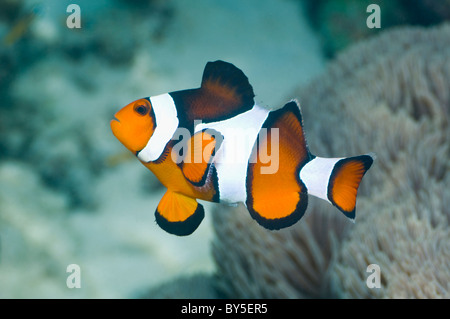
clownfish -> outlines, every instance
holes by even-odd
[[[313,195],[331,203],[350,219],[355,220],[357,190],[364,175],[374,162],[374,156],[370,154],[343,158],[324,158],[315,156],[309,151],[304,132],[301,110],[297,101],[293,100],[276,110],[269,110],[255,104],[253,89],[244,73],[232,64],[220,60],[206,63],[200,88],[177,91],[139,99],[127,105],[117,112],[110,124],[114,136],[139,159],[141,163],[154,173],[167,190],[155,210],[155,218],[158,225],[167,232],[181,236],[188,235],[195,231],[204,217],[204,208],[197,200],[231,204],[244,203],[253,219],[267,229],[275,230],[291,226],[301,219],[308,205],[308,195]]]

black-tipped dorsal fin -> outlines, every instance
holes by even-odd
[[[208,91],[212,94],[229,100],[234,99],[237,103],[241,107],[250,109],[254,104],[254,94],[252,86],[251,86],[247,77],[241,70],[230,63],[219,60],[214,62],[208,62],[205,67],[202,79],[201,88]]]
[[[172,92],[170,94],[174,100],[178,110],[182,112],[184,117],[188,122],[196,120],[201,120],[204,122],[211,122],[224,120],[235,116],[251,109],[254,105],[254,94],[253,89],[244,73],[239,69],[230,63],[218,60],[213,62],[208,62],[205,67],[200,88],[196,89]]]

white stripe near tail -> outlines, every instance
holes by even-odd
[[[301,169],[300,174],[300,178],[303,182],[307,188],[309,194],[317,197],[327,201],[331,203],[328,198],[328,185],[331,173],[335,165],[341,158],[328,158],[316,157],[310,161]]]
[[[300,178],[305,185],[309,194],[325,200],[331,203],[344,213],[349,219],[355,219],[355,212],[357,191],[361,181],[365,173],[371,166],[375,157],[371,154],[353,157],[343,158],[327,158],[315,157],[302,168],[300,172]]]

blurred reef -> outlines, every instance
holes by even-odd
[[[219,289],[230,298],[419,298],[450,298],[450,270],[448,266],[450,258],[450,197],[447,189],[450,184],[450,41],[450,24],[428,29],[405,27],[391,30],[350,47],[333,61],[324,74],[293,94],[300,97],[308,142],[312,153],[330,157],[374,151],[377,155],[377,160],[363,182],[359,191],[356,224],[350,224],[341,213],[329,205],[313,202],[302,221],[287,229],[269,233],[253,221],[244,207],[219,209],[214,213],[214,226],[216,234],[213,247]],[[367,266],[372,263],[380,266],[382,288],[370,289],[366,286]]]
[[[415,25],[430,26],[439,24],[450,19],[450,1],[446,0],[416,0],[412,1],[408,0],[350,0],[298,0],[306,5],[307,16],[316,31],[321,38],[322,45],[324,52],[327,57],[333,57],[340,51],[344,49],[353,43],[367,38],[389,28],[401,25]],[[381,15],[381,29],[370,29],[366,27],[366,20],[369,14],[366,10],[369,4],[376,4],[380,6]]]
[[[207,290],[206,282],[211,279],[214,265],[209,248],[212,236],[211,213],[207,213],[201,228],[187,238],[171,237],[155,225],[154,211],[164,191],[155,177],[138,163],[112,135],[108,122],[121,107],[138,98],[194,87],[200,84],[203,69],[206,62],[220,59],[230,61],[245,70],[258,92],[257,100],[264,105],[276,106],[287,93],[322,70],[324,61],[317,41],[295,1],[253,0],[246,1],[170,0],[126,1],[122,0],[76,1],[81,10],[81,29],[69,29],[66,25],[68,0],[4,0],[0,5],[0,298],[125,298],[174,280],[180,276],[206,272],[205,276],[184,281],[187,286],[196,282]],[[78,264],[82,271],[82,289],[69,289],[66,285],[66,266],[73,263]],[[302,65],[303,72],[296,72],[291,65]],[[268,73],[278,81],[266,81]]]
[[[392,297],[449,298],[450,220],[449,174],[450,32],[450,6],[448,0],[376,1],[382,8],[382,29],[373,31],[365,26],[367,1],[259,0],[240,1],[122,0],[77,1],[82,11],[82,29],[66,28],[68,0],[2,0],[0,10],[0,298],[328,298],[388,298]],[[318,155],[332,157],[374,151],[379,157],[361,185],[355,226],[334,208],[313,198],[303,219],[291,228],[271,233],[253,221],[243,206],[210,208],[201,227],[189,238],[172,237],[155,226],[153,212],[164,192],[156,178],[123,149],[110,133],[109,120],[120,107],[138,98],[198,86],[205,62],[219,59],[227,60],[244,70],[253,85],[258,103],[275,109],[294,97],[300,99],[310,151]],[[66,287],[66,265],[77,262],[82,268],[82,289],[71,290]],[[365,269],[370,262],[380,264],[383,289],[367,289]],[[406,24],[428,26],[389,28]]]
[[[65,27],[67,0],[49,4],[29,1],[8,0],[1,3],[0,11],[5,13],[0,16],[0,38],[3,43],[0,48],[2,67],[0,71],[0,154],[3,158],[16,159],[32,164],[40,174],[45,184],[67,195],[72,206],[92,207],[96,204],[89,181],[98,177],[104,170],[108,152],[102,138],[91,135],[98,130],[99,123],[108,125],[104,118],[112,112],[117,100],[112,93],[110,100],[105,91],[114,87],[125,73],[125,68],[131,68],[134,55],[139,48],[140,38],[160,38],[171,14],[171,6],[158,1],[141,1],[139,6],[128,5],[125,1],[115,1],[116,5],[104,8],[105,3],[101,1],[95,4],[83,3],[82,28],[78,30]],[[132,30],[122,28],[122,23],[136,27]],[[135,19],[141,19],[139,27],[131,22]],[[122,15],[121,10],[127,10],[130,14]],[[58,96],[55,91],[64,93]],[[59,9],[60,15],[54,14]],[[108,72],[112,68],[116,72]],[[109,104],[111,112],[107,111]],[[97,18],[100,13],[102,18]]]
[[[308,142],[312,153],[330,157],[374,151],[377,155],[375,165],[362,184],[359,192],[356,223],[352,224],[335,208],[312,197],[307,212],[300,222],[287,229],[270,232],[255,223],[244,206],[233,207],[221,206],[213,214],[214,237],[212,251],[216,266],[215,276],[201,275],[183,278],[170,282],[139,297],[150,298],[183,296],[199,282],[200,298],[450,298],[450,272],[448,266],[450,258],[450,197],[446,189],[450,182],[450,90],[450,25],[445,24],[431,28],[409,27],[395,28],[369,40],[361,41],[340,53],[323,74],[291,95],[300,97]],[[381,289],[369,289],[365,283],[369,274],[366,270],[369,264],[379,264],[381,272]]]
[[[201,273],[177,278],[157,286],[149,290],[145,289],[137,293],[133,297],[141,299],[212,299],[225,298],[220,293],[215,284],[215,278],[210,274],[204,274]]]

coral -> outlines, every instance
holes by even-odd
[[[356,226],[342,246],[336,260],[331,269],[331,288],[334,294],[344,297],[448,297],[450,273],[444,262],[450,259],[450,235],[448,229],[450,199],[443,189],[449,182],[450,132],[449,128],[450,98],[448,88],[450,84],[450,46],[446,40],[450,35],[450,25],[432,29],[401,29],[387,33],[380,37],[354,47],[339,57],[327,74],[327,81],[322,77],[320,89],[314,82],[304,90],[302,102],[306,105],[314,105],[314,112],[306,107],[305,117],[328,127],[334,127],[333,132],[323,130],[320,139],[330,154],[338,154],[344,150],[360,153],[369,147],[377,153],[378,161],[364,183],[364,195],[370,187],[371,198],[364,198],[364,220]],[[365,284],[366,273],[365,268],[368,263],[377,263],[381,266],[383,289],[369,289]],[[320,116],[325,110],[335,115],[333,119]],[[353,138],[354,134],[365,138]],[[326,97],[319,97],[326,92]]]
[[[274,232],[270,232],[256,223],[251,218],[246,208],[242,205],[235,208],[228,207],[215,212],[213,221],[216,234],[213,244],[213,255],[216,262],[217,272],[217,284],[219,289],[225,296],[233,298],[290,298],[319,297],[327,294],[327,271],[329,264],[333,258],[339,241],[345,237],[348,227],[348,222],[345,217],[336,213],[328,214],[324,208],[326,204],[312,199],[308,211],[300,222],[289,228]]]
[[[258,6],[240,1],[212,2],[207,0],[188,2],[182,0],[164,1],[77,1],[82,13],[81,29],[69,29],[65,26],[67,2],[51,0],[37,4],[42,8],[29,23],[31,27],[11,38],[10,45],[0,46],[0,254],[0,295],[9,298],[38,297],[127,297],[138,287],[150,287],[179,275],[201,271],[212,272],[213,264],[208,247],[212,233],[208,214],[197,233],[181,240],[160,230],[154,222],[154,210],[163,194],[157,179],[140,165],[131,154],[129,161],[121,155],[124,149],[111,133],[109,122],[115,112],[134,99],[199,85],[205,62],[221,58],[239,65],[252,79],[252,85],[260,91],[258,98],[268,105],[323,68],[323,59],[315,36],[292,2],[258,1]],[[2,41],[16,23],[30,12],[34,5],[27,0],[7,0],[0,3],[0,37]],[[66,265],[77,262],[82,269],[82,290],[70,290],[65,286]],[[14,8],[6,10],[7,3],[17,3],[21,11],[10,15]],[[21,171],[19,180],[5,177],[15,171]],[[292,68],[293,64],[305,67],[300,74]],[[267,80],[267,73],[279,79],[276,83]],[[53,197],[59,198],[64,204],[53,203]]]
[[[370,13],[367,13],[367,6],[375,2],[368,0],[350,0],[346,1],[334,0],[328,1],[307,0],[305,3],[310,14],[309,15],[311,22],[317,29],[322,38],[323,48],[327,56],[332,57],[338,52],[353,43],[377,34],[382,30],[409,20],[409,11],[407,6],[403,6],[401,2],[381,0],[376,2],[380,7],[382,12],[381,30],[376,28],[372,29],[366,27],[366,20]]]
[[[434,21],[442,21],[450,19],[450,0],[419,0],[414,2],[403,0],[405,4],[414,8],[417,16],[417,21],[424,21],[428,23],[432,23]]]
[[[210,275],[198,273],[194,275],[186,276],[177,278],[169,282],[164,283],[158,286],[154,287],[148,291],[144,291],[135,294],[137,298],[146,299],[171,299],[175,298],[180,299],[217,299],[218,295],[215,289],[214,278]]]
[[[311,223],[309,219],[320,212],[319,224],[337,214],[334,207],[309,207],[306,215],[297,225],[281,232],[269,232],[256,225],[242,208],[216,212],[214,223],[217,234],[215,240],[214,253],[222,288],[231,297],[295,297],[308,296],[360,298],[424,298],[449,297],[450,272],[447,264],[450,259],[450,197],[446,189],[450,182],[450,130],[449,126],[450,108],[450,45],[447,40],[450,36],[450,24],[433,28],[402,28],[390,30],[350,48],[337,57],[325,74],[295,93],[300,99],[308,142],[312,153],[330,157],[357,154],[373,151],[377,154],[377,161],[362,183],[358,197],[356,225],[347,226],[343,233],[336,230],[337,225],[333,223],[315,236],[306,235]],[[366,267],[372,263],[379,264],[381,271],[381,289],[368,289]],[[330,245],[315,245],[330,233],[345,234],[334,241],[332,252],[328,253]],[[314,261],[323,254],[331,256],[325,265],[316,268]],[[310,280],[312,275],[322,279],[314,282]],[[309,245],[317,246],[311,255]],[[291,234],[292,240],[285,239],[287,232]]]
[[[327,56],[333,57],[343,49],[356,42],[370,37],[392,27],[406,24],[427,26],[441,23],[450,18],[450,8],[448,0],[423,0],[411,1],[405,0],[395,1],[379,0],[375,2],[370,0],[348,0],[344,1],[338,0],[307,0],[302,2],[308,11],[308,16],[311,22],[321,36],[324,50]],[[375,28],[371,29],[366,26],[366,20],[371,13],[367,11],[367,7],[374,3],[380,6],[381,28]]]
[[[12,21],[17,18],[18,14],[22,11],[23,3],[25,1],[18,0],[4,0],[0,5],[0,20],[5,20]]]
[[[48,298],[53,295],[79,297],[85,296],[85,291],[69,291],[65,285],[65,272],[68,260],[73,260],[72,254],[75,248],[69,224],[61,212],[67,209],[67,204],[63,196],[46,189],[40,184],[39,179],[34,170],[28,166],[11,162],[2,162],[0,166],[0,228],[1,260],[2,270],[0,274],[0,298],[9,298],[13,297],[28,298],[39,296],[39,298]]]
[[[350,235],[348,240],[343,244],[335,262],[330,269],[331,279],[330,285],[333,295],[348,298],[450,298],[450,273],[447,266],[450,259],[450,238],[448,229],[449,211],[448,207],[449,199],[445,199],[444,189],[437,183],[429,183],[427,192],[423,190],[424,203],[417,199],[417,195],[412,192],[399,197],[395,202],[391,199],[388,205],[376,201],[370,205],[376,204],[377,210],[368,208],[370,214],[365,222],[358,225]],[[380,266],[381,276],[381,289],[369,289],[366,284],[367,273],[366,268],[369,264],[376,264]],[[395,194],[395,188],[390,191]],[[432,207],[427,207],[426,202]]]
[[[20,15],[12,21],[2,21],[0,14],[0,38],[5,44],[0,49],[2,64],[0,72],[0,154],[6,158],[34,164],[46,185],[67,195],[72,207],[94,207],[98,204],[92,193],[92,182],[106,170],[105,162],[112,149],[108,120],[117,108],[117,98],[110,91],[119,92],[111,86],[117,85],[127,91],[126,84],[118,83],[131,76],[125,74],[127,68],[132,69],[133,58],[143,38],[148,38],[156,27],[152,25],[159,22],[158,13],[167,6],[154,4],[127,14],[123,14],[120,6],[103,7],[86,1],[82,4],[83,10],[82,30],[69,29],[63,24],[67,3],[42,4],[32,7],[22,6],[20,2],[10,0],[1,6],[20,6]],[[27,27],[15,36],[13,41],[5,42],[8,32],[28,16]],[[155,15],[154,19],[143,19],[150,13]],[[132,29],[124,28],[122,23],[129,25]],[[140,18],[141,22],[138,27],[135,21]],[[122,12],[121,23],[117,23]],[[147,89],[147,83],[140,87]]]

